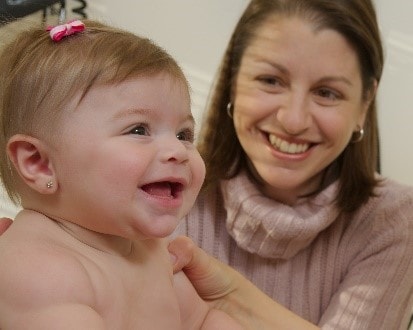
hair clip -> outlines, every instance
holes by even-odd
[[[85,27],[84,23],[79,20],[74,20],[65,24],[59,25],[52,27],[48,27],[47,30],[50,34],[50,36],[52,40],[57,42],[61,40],[62,38],[81,32],[85,29]]]

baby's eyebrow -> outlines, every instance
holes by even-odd
[[[185,121],[189,121],[193,124],[195,125],[195,120],[192,114],[188,114],[184,120]]]
[[[161,117],[155,112],[157,111],[152,111],[151,109],[141,108],[130,108],[116,113],[113,117],[113,119],[120,119],[128,117],[128,116],[139,115],[148,117],[152,117],[156,119]],[[191,122],[191,124],[195,125],[195,120],[192,114],[190,113],[181,121],[185,122],[187,121]]]
[[[157,117],[155,112],[150,110],[151,109],[139,108],[132,108],[124,110],[118,112],[112,117],[115,119],[121,119],[130,116],[135,115],[139,115],[148,116]]]

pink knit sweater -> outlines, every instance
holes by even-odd
[[[413,188],[400,185],[388,179],[377,189],[378,197],[373,198],[350,218],[339,214],[332,203],[337,187],[335,182],[315,197],[304,199],[292,207],[281,204],[264,196],[243,174],[222,184],[222,192],[214,191],[200,196],[192,211],[178,229],[176,233],[188,235],[206,251],[241,272],[266,293],[295,313],[325,329],[406,329],[413,305]]]

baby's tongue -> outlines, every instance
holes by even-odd
[[[141,188],[148,194],[162,197],[170,197],[172,196],[170,183],[166,182],[155,182],[157,183],[153,183],[145,185]]]

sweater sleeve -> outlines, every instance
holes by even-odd
[[[413,307],[413,195],[411,190],[399,197],[398,203],[396,196],[388,196],[377,205],[377,210],[359,221],[363,230],[359,230],[352,241],[358,246],[349,246],[348,250],[352,252],[342,276],[342,280],[338,290],[332,297],[329,306],[324,312],[319,324],[324,329],[381,329],[385,330],[398,329],[407,329]],[[363,221],[372,224],[368,227]]]

